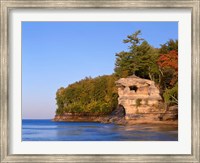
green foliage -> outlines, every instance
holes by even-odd
[[[106,76],[101,76],[91,79],[93,78],[86,78],[70,85],[66,88],[61,88],[57,91],[56,98],[58,109],[57,107],[56,114],[71,113],[84,113],[101,115],[108,114],[114,110],[116,108],[117,104],[117,100],[118,96],[117,91],[115,85],[116,77],[113,75],[104,75]]]
[[[156,62],[159,56],[158,51],[155,49],[151,47],[150,48],[149,50],[145,52],[143,51],[141,55],[138,55],[135,57],[137,70],[135,71],[135,75],[140,76],[138,77],[149,79],[155,81],[157,84],[159,81],[159,68]],[[143,42],[140,46],[142,47],[139,47],[143,49]],[[147,43],[145,46],[149,46]]]
[[[136,56],[138,52],[137,47],[138,49],[138,46],[143,39],[141,39],[138,37],[141,33],[141,31],[136,31],[134,34],[130,35],[127,36],[127,39],[124,40],[124,43],[128,43],[130,44],[129,49],[131,49],[127,52],[122,51],[122,52],[116,54],[115,71],[116,76],[121,77],[126,77],[134,74],[137,69],[135,59],[136,59],[135,56]]]
[[[174,104],[178,104],[178,83],[176,83],[174,87],[170,89],[166,89],[163,95],[164,99],[166,104],[170,105]]]
[[[116,54],[115,70],[115,74],[118,78],[130,76],[134,74],[139,77],[152,80],[156,83],[160,90],[162,96],[169,94],[171,89],[174,90],[175,84],[178,80],[178,70],[176,66],[178,65],[178,40],[173,40],[171,39],[164,44],[162,44],[160,48],[155,48],[148,44],[148,42],[142,38],[140,38],[141,32],[140,30],[131,35],[128,35],[124,42],[129,44],[129,50],[120,52]],[[163,98],[169,102],[174,103],[173,96],[169,98]]]
[[[116,54],[117,59],[116,57],[115,68],[115,72],[116,76],[120,78],[121,77],[126,77],[132,75],[133,75],[134,72],[136,68],[136,66],[134,62],[134,59],[133,54],[126,52],[122,51],[122,52]]]
[[[138,108],[141,104],[142,99],[136,99],[136,105]]]
[[[161,48],[159,49],[159,53],[162,54],[166,54],[173,50],[178,51],[178,40],[174,40],[170,39],[170,40],[165,43],[166,44],[161,44]]]
[[[149,45],[147,41],[138,37],[141,33],[141,31],[136,31],[133,35],[129,35],[125,41],[124,39],[124,43],[130,43],[129,49],[128,53],[123,51],[121,52],[116,54],[115,71],[115,73],[118,78],[122,77],[126,77],[134,74],[142,78],[150,79],[159,82],[160,73],[159,70],[158,66],[156,62],[159,56],[158,49],[156,49]]]

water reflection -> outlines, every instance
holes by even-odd
[[[53,122],[49,120],[44,121],[36,120],[27,120],[23,122],[23,136],[22,134],[23,141],[30,141],[28,140],[37,141],[178,141],[178,128],[173,126],[167,125],[154,125],[156,124],[150,125],[144,124],[128,126],[124,126],[112,124],[93,123],[87,122]]]

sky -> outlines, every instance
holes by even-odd
[[[115,54],[121,51],[126,51],[128,48],[128,44],[124,44],[123,41],[129,35],[140,29],[142,33],[141,37],[145,39],[151,45],[157,48],[162,44],[166,43],[170,39],[178,39],[178,22],[23,22],[22,25],[22,119],[52,119],[55,115],[56,107],[56,91],[61,87],[66,87],[73,82],[81,80],[87,76],[94,77],[101,75],[111,74],[114,72]]]

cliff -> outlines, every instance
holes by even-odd
[[[164,103],[161,96],[160,97],[160,92],[158,88],[155,85],[154,81],[149,80],[140,78],[134,75],[126,78],[120,78],[117,82],[116,80],[116,85],[118,88],[118,104],[124,107],[125,111],[125,119],[129,120],[146,120],[153,121],[172,120],[176,120],[178,117],[178,107],[173,107],[167,108]]]
[[[76,122],[95,122],[108,123],[123,124],[127,124],[126,120],[125,119],[125,115],[124,108],[119,106],[109,115],[97,115],[93,114],[77,113],[65,113],[61,115],[56,115],[53,120],[54,121],[59,121]]]
[[[178,118],[178,106],[166,107],[160,94],[160,92],[153,81],[145,79],[143,79],[133,75],[129,77],[125,78],[121,78],[117,81],[115,83],[118,90],[118,106],[112,113],[108,115],[104,115],[87,113],[64,113],[55,116],[54,121],[62,121],[85,122],[87,121],[107,123],[127,124],[142,123],[158,123],[170,121],[176,121]]]

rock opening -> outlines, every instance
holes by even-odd
[[[133,91],[137,92],[138,88],[137,86],[133,85],[134,86],[129,86],[130,90]]]

